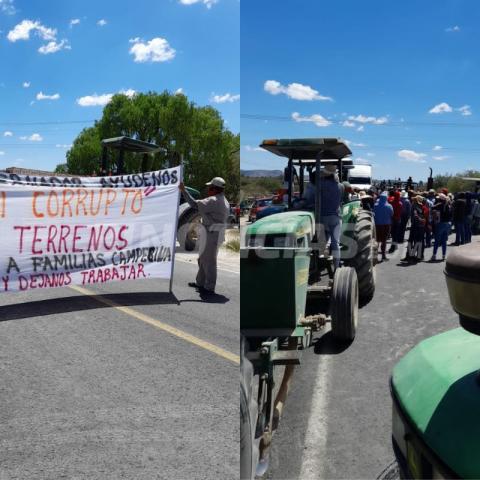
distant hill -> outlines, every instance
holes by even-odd
[[[276,177],[283,176],[283,171],[279,170],[241,170],[240,172],[242,176],[249,177],[253,177],[257,178],[262,177]]]

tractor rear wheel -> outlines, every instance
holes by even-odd
[[[340,267],[335,272],[333,282],[333,290],[331,298],[331,320],[332,334],[335,339],[342,341],[352,341],[355,337],[358,320],[358,308],[359,292],[357,275],[353,267]]]
[[[360,210],[356,220],[354,232],[354,239],[356,242],[357,250],[356,254],[353,258],[344,260],[344,265],[352,267],[356,270],[358,279],[359,293],[359,306],[362,307],[366,305],[372,300],[375,290],[375,266],[377,255],[375,228],[371,212],[364,210]]]
[[[245,342],[242,337],[241,354],[240,405],[240,476],[241,480],[249,480],[254,479],[259,458],[259,439],[256,434],[256,429],[258,413],[258,405],[256,400],[253,395],[254,387],[254,371],[252,363],[248,360],[244,354],[245,348]]]
[[[198,211],[192,208],[190,208],[181,218],[179,222],[177,237],[182,250],[191,251],[198,249],[201,230],[202,226],[201,221],[201,217]]]

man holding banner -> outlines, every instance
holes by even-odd
[[[196,277],[196,282],[189,283],[189,286],[199,289],[201,293],[214,294],[217,275],[217,257],[219,245],[223,242],[225,227],[229,212],[229,203],[224,195],[225,181],[222,177],[216,177],[206,184],[208,187],[208,195],[205,199],[199,200],[195,200],[187,191],[183,183],[180,183],[179,187],[184,196],[185,200],[194,208],[198,208],[204,226],[206,231],[206,241],[203,249],[200,253],[198,260],[199,270]]]

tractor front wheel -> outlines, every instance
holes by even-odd
[[[331,298],[331,320],[332,334],[335,339],[342,341],[352,341],[355,337],[358,320],[358,307],[359,295],[358,280],[356,272],[353,267],[340,267],[335,272],[333,282],[333,290]]]

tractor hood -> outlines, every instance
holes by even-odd
[[[462,478],[480,478],[480,457],[478,453],[480,449],[480,417],[478,413],[480,408],[480,387],[477,376],[480,365],[480,338],[462,329],[458,328],[435,336],[423,341],[410,351],[394,368],[392,379],[392,392],[410,423],[431,450],[454,472]]]
[[[315,230],[314,223],[315,221],[312,213],[304,211],[291,211],[287,212],[274,214],[257,221],[248,227],[246,232],[247,236],[286,234],[293,234],[299,236],[309,234],[312,238]]]

